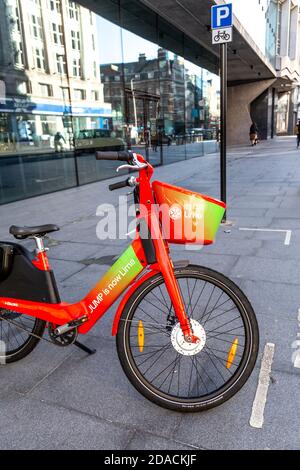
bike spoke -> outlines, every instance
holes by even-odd
[[[0,309],[0,339],[5,345],[5,355],[7,356],[11,355],[17,351],[21,348],[29,341],[31,337],[31,333],[34,329],[36,322],[36,318],[8,310]]]
[[[188,317],[194,322],[195,334],[198,327],[203,328],[205,335],[203,348],[194,354],[188,355],[175,349],[171,341],[177,341],[172,333],[173,329],[178,322],[174,311],[175,324],[170,324],[167,320],[174,310],[171,302],[164,293],[165,289],[163,284],[156,286],[145,295],[135,310],[135,316],[128,320],[130,333],[130,346],[134,361],[141,374],[151,386],[170,396],[192,400],[212,394],[223,388],[237,371],[244,357],[246,337],[244,322],[238,306],[225,290],[206,280],[192,277],[178,278],[178,285]],[[138,342],[139,335],[137,329],[141,321],[143,326],[143,342],[142,349]],[[229,355],[235,338],[238,338],[238,348],[230,360]]]

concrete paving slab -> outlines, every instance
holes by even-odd
[[[181,415],[158,407],[145,399],[132,387],[122,371],[117,356],[114,339],[102,339],[99,345],[99,339],[90,337],[89,344],[97,348],[97,354],[88,357],[80,351],[71,356],[68,361],[41,383],[32,393],[32,397],[65,407],[72,405],[73,409],[107,420],[143,430],[158,433],[166,438],[172,436],[174,430],[181,418]]]
[[[210,410],[203,415],[185,416],[175,434],[176,438],[180,440],[188,439],[196,445],[200,443],[207,448],[224,450],[233,449],[265,450],[270,449],[299,449],[299,428],[297,420],[291,418],[299,404],[299,394],[294,398],[295,391],[300,377],[278,372],[272,375],[277,379],[275,383],[271,382],[269,389],[265,413],[265,421],[262,429],[255,429],[249,426],[252,405],[257,383],[257,369],[243,389],[234,399],[227,402],[222,408]]]
[[[59,449],[104,449],[111,450],[124,448],[134,435],[133,431],[107,421],[94,418],[93,416],[78,412],[71,407],[62,409],[54,404],[50,404],[43,401],[13,395],[8,398],[1,400],[5,409],[0,418],[1,431],[0,449],[32,450]]]
[[[29,393],[50,374],[62,364],[67,357],[74,353],[74,348],[60,348],[46,342],[40,341],[40,342],[33,352],[20,361],[3,366],[0,370],[1,378],[0,396],[1,400],[11,394],[17,393],[21,395],[25,395]],[[48,337],[47,332],[45,332],[44,337]]]
[[[251,302],[255,311],[258,312],[268,313],[276,318],[284,313],[290,320],[293,320],[295,314],[300,306],[299,288],[297,284],[279,283],[275,283],[270,281],[238,279],[234,277],[231,277],[243,290]]]
[[[234,277],[252,280],[267,281],[280,282],[286,284],[300,284],[300,266],[298,260],[275,259],[265,258],[254,256],[246,256],[239,260],[231,272]]]
[[[215,270],[220,271],[224,273],[229,273],[237,262],[238,258],[237,256],[229,255],[211,254],[204,251],[204,249],[199,251],[180,250],[176,250],[172,249],[172,258],[174,261],[179,260],[189,260],[193,264],[197,264],[208,267]]]
[[[79,262],[85,259],[92,257],[97,254],[97,255],[101,256],[105,248],[99,244],[92,245],[88,245],[84,243],[57,242],[60,243],[56,246],[52,246],[51,243],[47,245],[50,246],[48,255],[50,259],[58,259],[70,261],[74,261]]]
[[[57,282],[61,282],[68,278],[74,274],[79,272],[85,268],[85,265],[82,264],[78,262],[72,261],[68,261],[56,259],[52,259],[51,262],[51,266],[53,270],[55,273],[55,277],[57,281]]]

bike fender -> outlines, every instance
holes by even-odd
[[[136,280],[132,286],[127,290],[120,303],[116,312],[113,323],[112,330],[112,336],[116,335],[118,330],[120,318],[122,314],[124,308],[126,304],[135,291],[139,288],[141,284],[142,284],[149,279],[153,277],[160,272],[158,269],[151,269],[151,270],[143,275],[140,279]]]

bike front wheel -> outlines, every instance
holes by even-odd
[[[178,411],[193,412],[205,410],[222,404],[238,392],[245,383],[253,370],[257,358],[259,343],[259,332],[255,314],[247,298],[235,284],[223,275],[205,267],[191,266],[174,270],[194,333],[201,340],[197,345],[186,343],[165,286],[162,275],[158,274],[141,285],[127,303],[121,316],[117,339],[117,348],[120,361],[128,378],[138,391],[151,401],[163,407]]]

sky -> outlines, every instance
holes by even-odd
[[[158,47],[157,45],[130,32],[124,29],[123,29],[121,35],[121,28],[105,19],[97,15],[97,25],[99,49],[99,64],[113,63],[130,62],[136,61],[140,53],[145,53],[148,60],[149,59],[156,58]],[[200,67],[189,62],[185,61],[185,66],[190,72],[196,75],[200,73]],[[124,60],[122,54],[121,41],[123,41],[123,48]],[[169,51],[169,57],[173,58],[174,54]],[[218,80],[220,79],[212,74],[213,79]]]
[[[99,60],[100,64],[116,62],[122,62],[121,41],[121,28],[108,21],[103,18],[97,16],[97,23],[99,47]],[[145,53],[148,59],[150,59],[157,56],[157,52],[158,46],[148,41],[137,36],[130,32],[123,29],[122,34],[123,44],[124,62],[136,61],[140,53]]]

